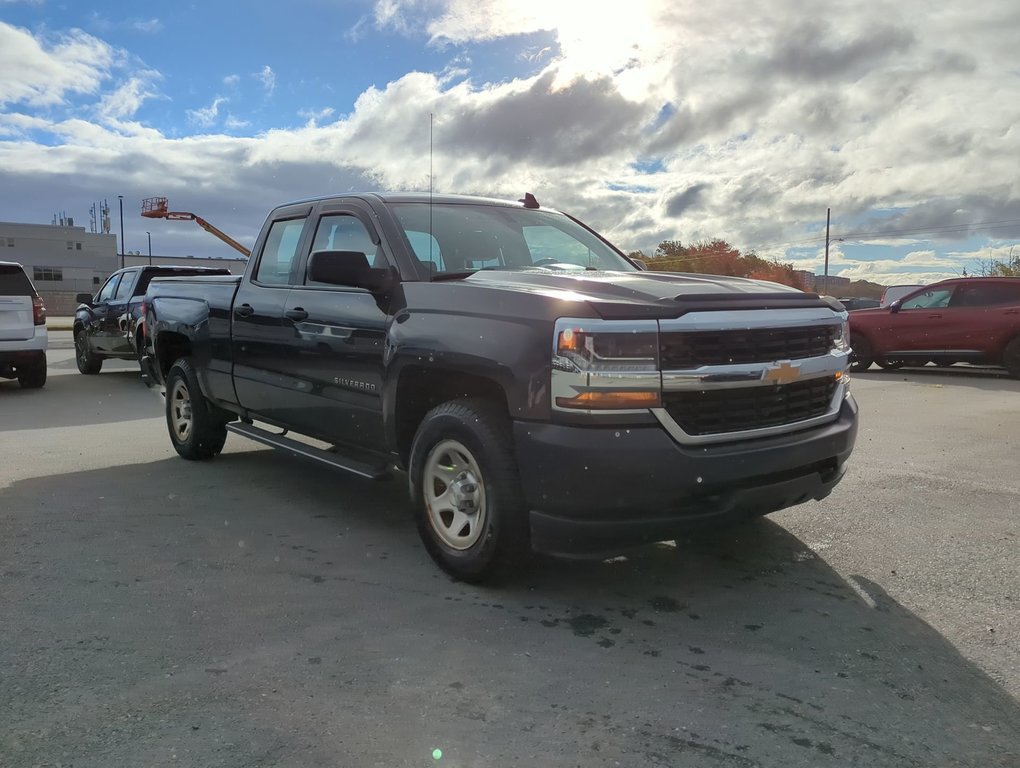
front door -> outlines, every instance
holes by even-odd
[[[287,420],[299,431],[327,440],[382,451],[385,446],[382,411],[383,362],[389,319],[384,302],[366,290],[311,282],[306,279],[289,292],[283,322],[291,335],[292,374],[300,380],[299,397],[293,400],[294,410]],[[305,255],[320,250],[355,251],[365,253],[371,266],[382,267],[391,263],[366,212],[353,205],[332,208],[318,216],[314,237]]]
[[[941,352],[945,349],[944,337],[947,325],[951,322],[949,306],[955,286],[951,285],[943,288],[933,288],[906,298],[902,303],[898,312],[894,313],[890,312],[887,342],[881,346],[889,350],[887,355],[894,357],[897,351],[902,351],[916,355]]]
[[[284,422],[295,387],[295,380],[291,371],[288,347],[291,340],[291,330],[283,326],[283,315],[287,297],[293,286],[298,250],[303,238],[306,216],[278,219],[272,223],[257,256],[258,261],[242,281],[234,300],[231,338],[235,390],[239,404],[255,416],[269,421]]]
[[[128,319],[129,303],[140,270],[129,270],[122,273],[121,279],[113,296],[107,304],[105,313],[97,339],[97,345],[105,354],[120,355],[130,355],[132,350],[128,338]]]
[[[110,344],[107,338],[113,322],[110,320],[111,304],[122,277],[122,273],[116,273],[110,277],[97,294],[88,310],[88,317],[84,332],[93,351],[102,352],[107,352]]]

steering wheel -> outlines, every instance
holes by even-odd
[[[553,265],[561,263],[558,259],[552,258],[544,258],[532,263],[532,266],[540,266]]]

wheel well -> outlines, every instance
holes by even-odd
[[[507,399],[503,388],[494,380],[457,371],[412,366],[402,371],[396,394],[396,423],[398,450],[402,462],[406,465],[409,458],[412,441],[423,418],[431,409],[445,402],[466,398],[479,398],[496,404],[503,412],[507,412]]]
[[[154,346],[157,362],[164,379],[175,361],[182,357],[189,356],[191,352],[191,341],[185,336],[175,332],[163,332],[158,335]]]

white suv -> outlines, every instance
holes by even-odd
[[[23,268],[20,264],[0,261],[0,378],[17,378],[22,388],[39,388],[45,385],[47,373],[46,353],[48,344],[45,306]]]

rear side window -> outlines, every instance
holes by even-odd
[[[22,268],[16,265],[0,265],[0,295],[7,296],[36,296],[34,287]]]
[[[287,285],[291,283],[291,271],[304,225],[305,219],[293,219],[273,222],[269,231],[254,278],[257,282],[270,285]]]
[[[127,272],[123,274],[115,295],[115,300],[125,300],[130,298],[133,286],[138,273],[136,272]]]
[[[1008,305],[1020,305],[1020,284],[1004,283],[980,283],[982,284],[960,286],[951,304],[955,307],[986,307]]]

